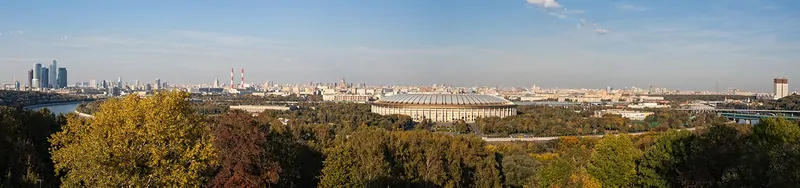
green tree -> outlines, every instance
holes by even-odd
[[[345,142],[324,151],[327,156],[325,160],[319,187],[381,187],[388,184],[387,180],[390,173],[390,165],[387,159],[388,150],[387,145],[387,139],[388,135],[386,131],[370,127],[353,132]]]
[[[681,131],[669,130],[655,140],[655,144],[650,147],[638,161],[636,178],[638,187],[671,187],[678,186],[673,184],[671,177],[677,176],[678,172],[673,168],[678,164],[686,157],[687,153],[686,149],[689,145],[684,141],[693,135],[688,131]]]
[[[640,151],[634,147],[634,144],[627,135],[614,136],[610,135],[601,139],[595,147],[595,150],[590,161],[587,168],[589,173],[600,181],[604,187],[622,187],[630,185],[634,179],[636,174],[636,160],[642,155]]]
[[[53,164],[50,158],[48,136],[59,129],[58,122],[63,119],[63,116],[55,116],[46,108],[36,112],[2,106],[0,106],[0,187],[56,187],[60,184],[55,176]]]
[[[187,101],[188,94],[183,92],[160,92],[151,97],[141,98],[135,95],[129,95],[121,99],[113,99],[106,101],[94,115],[94,119],[69,118],[68,122],[61,131],[53,135],[51,139],[53,158],[57,172],[61,175],[64,186],[113,187],[199,187],[209,180],[209,172],[214,165],[215,151],[211,145],[212,137],[207,134],[209,128],[200,116],[193,112]]]
[[[796,122],[792,122],[782,118],[767,118],[761,120],[759,124],[754,125],[751,138],[751,144],[747,152],[747,166],[743,170],[741,176],[745,184],[749,185],[769,187],[796,187],[800,185],[800,169],[795,167],[800,161],[800,128]]]
[[[512,187],[534,187],[534,178],[538,169],[542,164],[542,163],[531,157],[527,155],[511,155],[503,158],[502,164],[506,185]]]

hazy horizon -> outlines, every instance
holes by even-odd
[[[13,79],[24,80],[35,61],[48,66],[55,59],[61,67],[68,67],[69,83],[92,80],[114,80],[118,77],[131,84],[135,79],[148,84],[158,78],[171,83],[211,83],[215,77],[228,84],[230,68],[236,68],[236,82],[243,67],[248,82],[262,84],[268,80],[280,83],[336,82],[343,77],[349,82],[376,85],[421,85],[442,84],[468,86],[476,85],[529,87],[534,84],[544,88],[665,87],[673,89],[714,91],[717,83],[721,92],[731,87],[754,92],[770,92],[773,77],[787,77],[792,91],[800,90],[800,77],[796,76],[800,66],[800,2],[756,0],[730,1],[646,1],[539,0],[393,1],[264,1],[220,2],[194,1],[143,1],[129,2],[107,1],[0,1],[0,24],[0,82],[9,83]]]

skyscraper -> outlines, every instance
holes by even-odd
[[[49,82],[49,87],[54,88],[58,88],[58,84],[57,80],[58,76],[57,77],[58,72],[57,61],[55,60],[53,60],[53,62],[49,69],[50,73],[49,72],[49,77],[48,84]]]
[[[50,72],[49,68],[45,67],[42,68],[41,77],[41,88],[49,88],[49,83],[50,85],[49,78]]]
[[[121,77],[118,77],[118,79],[116,85],[118,88],[122,88],[123,87]]]
[[[32,69],[28,71],[28,77],[27,82],[28,80],[27,84],[28,82],[28,88],[32,89],[33,87],[33,77],[34,79],[33,74],[33,69]]]
[[[42,75],[41,77],[42,65],[39,63],[35,63],[33,69],[33,80],[32,78],[33,85],[30,87],[35,88],[40,88],[41,86],[41,81]]]
[[[161,79],[156,79],[156,81],[155,86],[156,84],[155,90],[163,89],[161,87]]]
[[[68,85],[67,74],[67,69],[63,67],[59,68],[58,69],[58,75],[57,73],[58,79],[57,79],[58,84],[57,84],[59,88],[64,88]]]
[[[789,94],[788,79],[784,78],[785,77],[781,77],[779,78],[775,78],[773,84],[774,82],[774,99],[779,99],[788,96]]]
[[[97,81],[95,80],[90,80],[90,87],[97,89],[98,88]]]
[[[15,81],[15,89],[16,91],[20,91],[21,89],[21,87],[20,82],[15,80],[14,83]]]

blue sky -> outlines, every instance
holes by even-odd
[[[440,1],[420,0],[385,1],[344,0],[238,1],[22,1],[0,1],[0,83],[23,78],[34,62],[51,62],[54,58],[69,69],[70,82],[122,78],[127,82],[151,82],[158,78],[175,83],[210,83],[216,76],[226,83],[231,68],[245,69],[248,82],[305,83],[312,81],[335,81],[342,77],[354,82],[374,84],[428,84],[522,86],[602,88],[608,86],[619,88],[631,86],[646,87],[652,86],[696,90],[713,90],[716,81],[722,90],[729,87],[768,93],[772,77],[783,76],[790,79],[790,89],[797,90],[800,80],[800,1],[730,0],[615,1],[610,0],[485,0]]]

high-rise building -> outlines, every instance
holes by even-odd
[[[20,91],[21,89],[21,87],[20,82],[15,80],[14,83],[15,81],[15,89],[16,91]]]
[[[67,87],[68,83],[67,76],[67,69],[64,67],[60,67],[62,68],[58,68],[57,75],[58,76],[57,81],[58,84],[57,84],[59,88],[63,88]]]
[[[90,87],[97,89],[98,87],[96,80],[90,80],[90,84],[89,82]]]
[[[161,87],[161,79],[156,79],[156,81],[155,86],[156,84],[155,90],[163,89]]]
[[[49,69],[49,78],[48,82],[49,84],[48,86],[52,88],[58,88],[58,84],[57,79],[58,78],[57,73],[58,72],[57,61],[55,60],[53,60],[53,62]]]
[[[342,78],[340,81],[339,85],[338,86],[342,88],[348,88],[347,82],[346,82],[345,78]]]
[[[116,85],[118,88],[122,88],[123,87],[121,77],[118,77],[118,79]]]
[[[49,88],[50,84],[49,80],[50,70],[49,68],[45,67],[42,68],[41,77],[41,88]]]
[[[28,71],[28,77],[27,82],[28,80],[27,84],[28,83],[27,87],[31,89],[33,88],[33,69],[32,69]]]
[[[789,94],[788,79],[786,78],[781,77],[779,78],[775,78],[773,84],[774,82],[774,99],[779,99],[788,96]]]
[[[41,86],[41,81],[42,75],[41,73],[42,69],[42,65],[39,63],[35,63],[33,67],[33,80],[32,78],[33,85],[30,87],[35,88],[40,88]]]
[[[219,78],[215,78],[213,84],[212,83],[212,88],[220,88],[220,83],[218,79]]]

